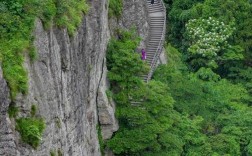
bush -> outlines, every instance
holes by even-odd
[[[20,133],[22,141],[29,144],[30,145],[34,148],[36,149],[38,147],[39,143],[42,139],[42,134],[45,128],[45,123],[43,119],[37,118],[20,118],[16,120],[17,124],[16,123],[16,128]]]
[[[121,17],[122,12],[123,8],[123,1],[121,0],[109,0],[109,13],[108,11],[109,18],[111,17],[115,17],[117,18]]]

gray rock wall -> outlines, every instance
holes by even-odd
[[[5,127],[0,127],[1,140],[0,141],[0,155],[15,155],[28,156],[42,155],[46,156],[50,155],[50,151],[60,151],[63,155],[82,156],[100,156],[99,144],[97,134],[97,129],[98,115],[97,108],[98,90],[104,68],[104,61],[107,44],[109,37],[107,14],[107,0],[90,0],[91,7],[88,15],[83,17],[83,21],[76,34],[73,38],[69,38],[66,30],[61,30],[52,28],[48,31],[45,31],[40,20],[35,21],[36,27],[34,32],[35,42],[34,42],[39,58],[32,64],[27,57],[24,67],[28,70],[29,84],[29,91],[28,95],[18,95],[15,104],[20,110],[18,117],[27,117],[30,113],[31,105],[36,105],[38,110],[37,115],[43,117],[46,123],[46,128],[40,145],[36,151],[30,146],[22,142],[18,132],[14,131],[15,124],[14,119],[11,123],[6,113],[9,103],[7,90],[6,95],[1,93],[1,123]],[[5,82],[1,80],[1,85],[6,86]],[[6,89],[6,87],[1,87],[1,92]]]
[[[16,143],[14,135],[15,128],[13,124],[12,124],[8,114],[8,110],[10,103],[10,91],[5,80],[3,79],[3,75],[1,67],[0,68],[0,110],[0,155],[6,156],[7,155],[18,155],[20,154],[17,149]]]
[[[102,136],[104,140],[110,139],[115,131],[117,131],[119,127],[118,123],[115,117],[115,104],[111,97],[107,97],[106,91],[108,91],[109,85],[109,83],[106,76],[107,76],[107,70],[105,65],[104,68],[98,92],[97,100],[98,112],[99,124],[100,122]]]
[[[142,39],[142,41],[139,46],[140,50],[142,48],[146,48],[146,44],[145,42],[148,36],[149,28],[148,21],[147,4],[145,0],[123,0],[123,9],[122,16],[120,19],[112,18],[109,21],[109,26],[111,34],[114,35],[115,29],[120,28],[124,28],[129,29],[134,26],[136,29],[138,34]]]
[[[158,65],[161,64],[167,64],[168,63],[167,60],[167,56],[165,48],[165,44],[164,47],[159,57],[159,59],[157,63]]]

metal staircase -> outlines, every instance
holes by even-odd
[[[147,43],[146,54],[147,58],[146,59],[147,62],[150,67],[150,70],[148,74],[142,76],[142,77],[146,83],[147,82],[150,80],[153,73],[153,72],[157,66],[157,62],[161,53],[163,49],[163,44],[165,39],[165,35],[166,29],[165,31],[166,25],[166,9],[164,5],[163,0],[154,0],[154,4],[152,6],[151,1],[152,0],[147,0],[148,12],[149,21],[150,25],[150,30],[148,39]]]

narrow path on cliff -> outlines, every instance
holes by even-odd
[[[147,43],[146,52],[146,56],[147,56],[146,60],[149,66],[150,66],[150,70],[148,74],[144,75],[143,76],[144,81],[147,82],[149,81],[157,65],[157,62],[161,53],[163,49],[163,44],[165,39],[165,35],[166,29],[165,31],[166,25],[166,9],[162,0],[154,0],[154,4],[151,4],[151,0],[147,0],[148,14],[148,19],[150,26],[149,35]]]

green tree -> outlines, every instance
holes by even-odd
[[[227,63],[227,61],[233,61],[242,60],[243,58],[242,52],[243,52],[242,48],[238,46],[232,46],[228,43],[228,39],[232,34],[234,30],[232,26],[232,22],[228,25],[211,17],[207,19],[194,19],[190,20],[186,25],[186,33],[189,45],[188,52],[188,59],[190,60],[190,64],[193,70],[197,70],[201,67],[205,66],[214,69],[218,67],[223,64]]]
[[[252,34],[250,30],[252,29],[252,27],[250,23],[252,22],[251,15],[252,17],[252,4],[247,0],[225,0],[227,1],[218,0],[212,1],[214,0],[207,0],[203,2],[205,3],[199,3],[193,7],[191,9],[192,16],[195,18],[203,18],[214,17],[226,23],[233,20],[235,24],[236,30],[233,35],[232,42],[235,45],[240,45],[245,51],[244,55],[248,64],[250,64],[251,60],[251,42],[252,42],[251,38]]]

